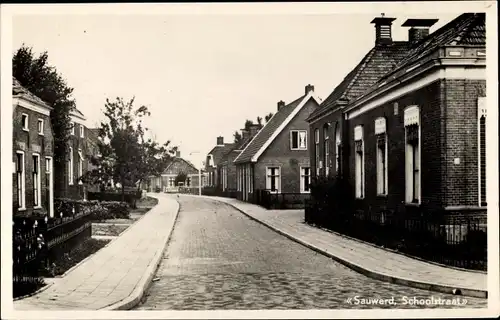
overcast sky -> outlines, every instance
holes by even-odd
[[[246,119],[252,119],[276,111],[276,101],[290,102],[304,93],[304,85],[313,84],[323,100],[374,45],[375,30],[370,21],[380,13],[367,14],[316,14],[178,15],[20,15],[14,16],[12,28],[13,52],[24,43],[38,53],[48,51],[50,64],[55,66],[74,90],[77,107],[86,115],[90,126],[96,126],[102,118],[102,110],[106,98],[122,97],[128,99],[135,95],[136,103],[147,105],[153,113],[147,124],[160,142],[171,140],[173,144],[179,145],[182,155],[197,166],[216,142],[216,137],[222,135],[227,142],[233,141],[233,132],[242,128]],[[432,13],[407,15],[385,12],[385,16],[398,18],[393,25],[393,40],[407,40],[407,29],[400,26],[409,17],[438,18],[439,22],[432,28],[431,32],[453,19],[457,14]],[[201,155],[188,155],[198,151]]]

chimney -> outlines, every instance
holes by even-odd
[[[285,102],[281,100],[281,102],[280,100],[277,104],[277,111],[278,111],[283,107],[285,106]]]
[[[176,153],[176,157],[179,158],[180,158],[180,151],[177,150]]]
[[[224,138],[222,136],[218,136],[220,137],[217,137],[217,146],[224,146]]]
[[[241,129],[242,139],[243,140],[247,139],[250,135],[250,131],[245,129]]]
[[[408,41],[413,44],[420,41],[428,36],[430,32],[430,28],[439,20],[437,19],[408,19],[401,25],[404,27],[410,27],[408,34]]]
[[[385,17],[383,13],[381,17],[374,18],[371,22],[371,23],[375,24],[376,35],[376,39],[375,41],[376,45],[385,45],[392,44],[392,22],[397,19],[393,18],[391,18]]]
[[[314,92],[314,86],[310,84],[309,83],[306,87],[305,85],[305,95],[306,95],[310,92]]]
[[[252,138],[253,137],[258,133],[262,126],[258,124],[254,124],[249,127],[249,134]]]

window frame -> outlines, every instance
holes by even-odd
[[[80,138],[84,138],[85,136],[84,130],[84,126],[83,125],[79,125],[79,131],[80,135],[79,133]]]
[[[22,130],[28,132],[29,132],[29,115],[26,113],[22,113],[21,116],[21,120]],[[26,120],[24,124],[23,125],[23,120],[25,116]]]
[[[37,128],[38,134],[43,136],[44,134],[44,119],[38,118],[37,123]]]
[[[323,151],[324,160],[323,158],[324,163],[325,171],[324,170],[325,176],[329,176],[330,156],[330,125],[331,124],[327,123],[323,126]]]
[[[32,174],[33,178],[33,208],[38,209],[42,208],[41,193],[41,165],[40,160],[41,162],[41,157],[39,153],[32,153],[33,165],[33,170]],[[37,159],[36,163],[35,161],[35,156]],[[36,175],[36,180],[35,178]]]
[[[388,142],[387,127],[386,125],[387,121],[385,117],[380,117],[375,119],[376,155],[376,186],[377,196],[388,196]],[[384,143],[383,148],[380,147],[379,140],[382,136]],[[381,152],[383,153],[383,157],[381,157]]]
[[[74,164],[73,147],[71,146],[69,146],[69,151],[68,170],[68,185],[73,185],[74,183]]]
[[[357,125],[354,129],[354,142],[355,146],[354,150],[355,154],[355,199],[364,199],[365,197],[365,150],[364,138],[363,134],[364,134],[363,125]],[[361,142],[361,151],[356,151],[356,143]]]
[[[300,193],[307,194],[308,194],[312,191],[310,189],[311,181],[311,170],[310,166],[301,166],[300,169]],[[305,190],[305,185],[306,187],[305,181],[305,177],[307,177],[309,178],[308,185],[308,190]],[[306,169],[308,170],[308,174],[306,176],[305,172],[305,168]]]
[[[319,134],[319,128],[317,128],[314,130],[315,146],[315,156],[316,176],[319,176],[320,170],[320,160],[319,139],[320,141]]]
[[[71,126],[71,135],[75,135],[75,133],[76,123],[73,121],[70,122]]]
[[[270,192],[271,193],[277,194],[281,194],[281,166],[277,166],[271,165],[273,166],[266,166],[266,190]],[[273,178],[271,177],[277,177],[277,181],[274,182],[278,185],[275,191],[271,190],[272,183],[271,179]],[[269,172],[270,169],[277,169],[278,173],[274,175],[270,175]]]
[[[18,164],[18,160],[17,155],[21,155],[22,159],[21,163],[22,165],[21,175],[19,178],[19,172],[17,169],[16,172],[17,191],[18,193],[18,202],[20,199],[20,203],[18,203],[18,207],[17,209],[18,211],[22,211],[26,210],[26,174],[25,169],[26,171],[26,165],[25,152],[21,150],[17,150],[16,153],[16,168]]]
[[[336,146],[335,153],[335,171],[337,175],[339,173],[340,165],[340,159],[341,161],[340,154],[340,150],[341,144],[342,139],[340,131],[340,124],[337,122],[335,130],[334,138],[335,140],[335,148]]]
[[[478,147],[478,206],[483,207],[487,207],[487,167],[487,156],[486,152],[487,148],[487,116],[486,97],[477,97],[478,111],[477,125]],[[482,155],[483,151],[481,147],[482,143],[482,138],[484,138],[484,143],[485,148],[484,153],[484,178],[483,176]],[[481,134],[482,130],[481,125],[481,121],[484,117],[484,136]],[[485,185],[481,182],[484,180]],[[483,186],[484,188],[484,195],[483,192]]]
[[[404,111],[404,122],[405,138],[404,142],[405,148],[405,203],[408,205],[420,205],[422,201],[421,172],[422,172],[421,159],[421,133],[420,110],[419,106],[414,105],[412,106],[408,106]],[[411,126],[417,126],[417,136],[416,141],[408,141],[408,131]],[[419,176],[415,176],[417,172]]]
[[[292,129],[294,130],[290,130],[290,150],[295,151],[300,151],[307,150],[307,130],[297,129]],[[300,133],[304,133],[304,145],[305,146],[301,147],[300,142]],[[293,146],[293,134],[296,133],[297,141],[297,146],[295,149]]]
[[[78,177],[78,184],[81,185],[83,184],[82,178],[83,176],[83,166],[84,162],[83,159],[82,149],[78,149],[78,173],[77,171]]]

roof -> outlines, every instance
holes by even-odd
[[[228,159],[229,154],[232,152],[236,152],[241,153],[241,151],[245,149],[255,136],[256,134],[249,136],[237,143],[232,144],[232,146],[225,151],[221,158],[220,163],[226,163]]]
[[[232,143],[225,143],[223,146],[219,145],[215,146],[208,154],[208,155],[212,155],[214,164],[215,167],[221,161],[224,155],[232,149],[234,144]]]
[[[402,69],[420,60],[426,56],[436,51],[438,48],[449,45],[468,45],[486,46],[485,13],[464,13],[459,16],[414,45],[392,70],[385,75],[384,79]]]
[[[274,139],[279,133],[293,118],[296,114],[306,103],[309,99],[314,98],[319,104],[319,99],[315,97],[312,93],[300,97],[287,105],[281,107],[256,135],[252,139],[245,148],[235,160],[234,163],[242,163],[256,161],[258,157]]]
[[[191,162],[180,157],[172,157],[170,161],[167,165],[164,171],[165,172],[167,172],[173,164],[181,162],[185,163],[187,166],[191,167],[194,171],[198,171],[198,167],[197,169]]]
[[[12,95],[15,97],[21,97],[32,102],[47,108],[52,109],[48,104],[37,96],[21,85],[21,83],[14,77],[12,77]]]
[[[407,53],[410,46],[409,42],[403,41],[395,41],[390,44],[375,45],[362,59],[358,64],[343,80],[322,103],[319,108],[310,115],[309,119],[313,118],[325,110],[334,106],[338,100],[342,99],[351,100],[361,95],[370,87],[378,81],[381,77],[392,69]]]

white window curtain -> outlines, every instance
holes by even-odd
[[[71,147],[69,147],[69,153],[68,172],[68,179],[69,185],[72,185],[74,181],[74,172],[73,153],[73,148]]]
[[[355,127],[354,131],[355,155],[355,194],[356,198],[364,198],[364,152],[363,131],[363,127],[360,125]]]
[[[487,144],[486,135],[486,124],[487,110],[486,97],[479,97],[478,100],[478,165],[478,189],[479,193],[478,200],[480,206],[487,206],[486,183],[487,179],[486,178],[486,148]]]
[[[420,203],[421,197],[420,152],[420,148],[421,144],[420,139],[420,117],[419,108],[416,106],[411,106],[406,109],[404,114],[405,136],[405,183],[405,199],[407,203]]]
[[[387,141],[386,126],[386,122],[385,118],[381,117],[376,119],[375,122],[376,149],[376,159],[377,181],[377,195],[386,195],[387,193],[388,176],[387,171]]]

